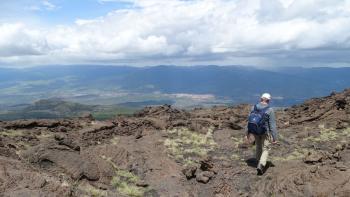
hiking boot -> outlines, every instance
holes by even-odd
[[[259,176],[263,175],[264,166],[260,164],[259,164],[257,168],[257,175]]]

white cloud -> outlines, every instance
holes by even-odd
[[[102,17],[90,20],[82,19],[77,19],[75,25],[69,26],[59,26],[48,28],[40,28],[31,27],[21,24],[0,24],[0,62],[11,64],[49,64],[94,63],[117,64],[129,63],[138,65],[167,63],[176,64],[214,63],[223,64],[289,65],[294,64],[302,65],[349,64],[346,58],[334,57],[337,51],[343,51],[344,56],[349,56],[345,51],[350,48],[350,1],[316,0],[272,0],[268,1],[260,0],[195,0],[191,1],[177,0],[122,0],[133,4],[134,8],[117,10]]]
[[[3,57],[21,56],[34,55],[40,55],[46,53],[48,46],[45,38],[43,38],[40,31],[31,29],[27,29],[23,24],[4,24],[0,26],[0,58]]]
[[[46,10],[53,10],[57,8],[57,6],[48,0],[43,0],[42,3],[42,4]]]

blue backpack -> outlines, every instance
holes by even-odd
[[[268,115],[266,112],[269,108],[269,106],[266,107],[262,109],[257,109],[257,105],[255,105],[253,110],[250,114],[248,120],[248,133],[251,133],[257,135],[262,135],[266,133],[267,129],[266,125],[266,121],[268,121]]]

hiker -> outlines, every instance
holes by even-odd
[[[254,135],[256,148],[256,159],[258,164],[257,167],[257,174],[261,176],[264,172],[268,156],[268,153],[270,149],[270,143],[277,144],[277,131],[276,126],[275,115],[273,109],[268,105],[271,99],[271,95],[268,93],[263,93],[260,99],[260,102],[253,106],[250,113],[248,123],[248,131],[246,136],[246,140],[249,141],[250,135]]]

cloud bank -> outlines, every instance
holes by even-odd
[[[121,0],[133,4],[130,8],[116,10],[98,18],[92,19],[77,19],[74,25],[34,26],[21,22],[0,23],[0,63],[4,65],[14,65],[18,66],[60,64],[114,64],[143,65],[166,64],[191,65],[196,64],[245,64],[261,66],[349,66],[350,32],[350,0],[344,0],[228,0],[166,0]],[[111,0],[98,0],[104,3]]]

